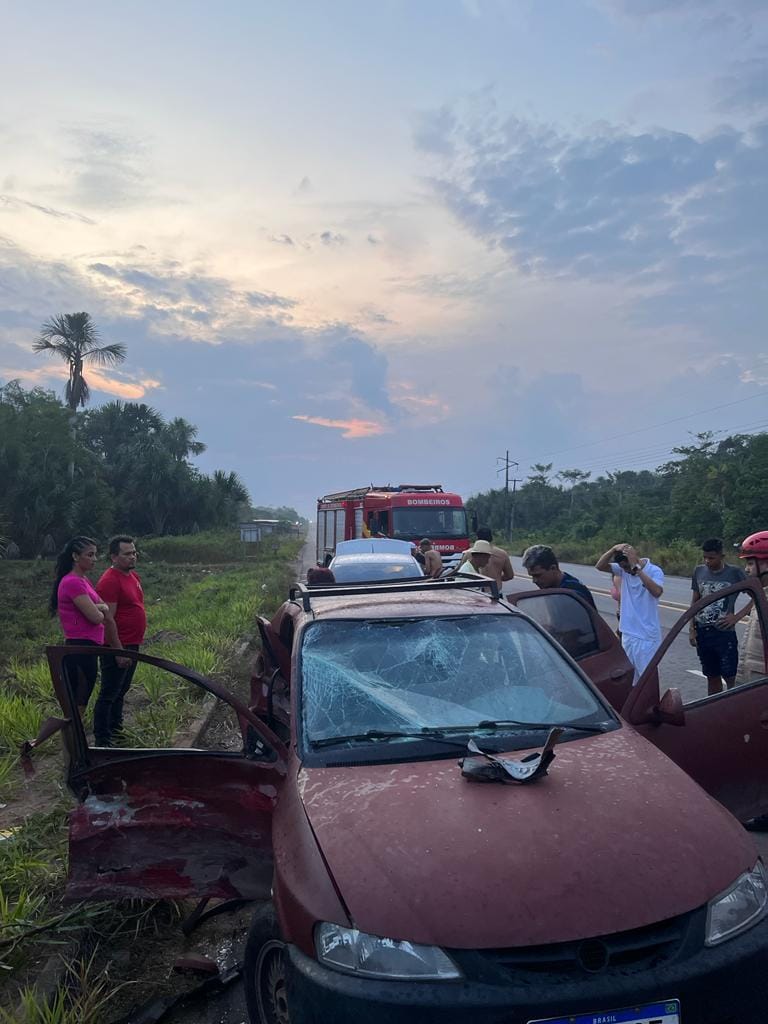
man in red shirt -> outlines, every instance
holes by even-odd
[[[133,538],[119,534],[110,540],[108,548],[112,563],[97,582],[96,589],[100,597],[107,603],[116,623],[118,636],[123,648],[137,651],[144,639],[146,620],[143,592],[140,578],[135,571],[137,553]],[[122,730],[124,698],[131,683],[138,662],[117,656],[104,656],[102,660],[100,692],[94,710],[94,733],[97,746],[110,746]]]

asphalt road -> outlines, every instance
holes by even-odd
[[[707,696],[707,687],[695,649],[689,644],[687,627],[685,627],[664,658],[660,667],[662,691],[673,686],[680,689],[685,703]],[[580,579],[592,592],[598,611],[614,630],[617,626],[616,613],[616,603],[610,595],[610,576],[589,566],[561,563],[561,568]],[[683,613],[689,607],[691,596],[690,579],[666,575],[663,595],[659,604],[660,624],[664,638],[678,621]],[[535,589],[517,557],[512,557],[515,579],[504,585],[504,593],[520,592]],[[739,623],[736,633],[740,638],[745,627]]]

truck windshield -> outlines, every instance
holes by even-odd
[[[526,722],[596,726],[614,722],[611,716],[556,647],[527,620],[509,615],[484,614],[424,619],[320,621],[306,628],[301,651],[301,716],[305,738],[309,744],[340,736],[375,730],[437,729],[476,725],[486,720],[518,720]]]
[[[413,540],[418,540],[425,537],[432,539],[462,539],[468,537],[466,513],[463,508],[451,507],[397,507],[392,510],[392,537]]]

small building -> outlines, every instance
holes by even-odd
[[[243,522],[239,524],[240,534],[240,540],[247,543],[258,542],[267,535],[277,531],[281,521],[270,519],[255,519],[248,522]]]

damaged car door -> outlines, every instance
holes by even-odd
[[[768,673],[766,669],[768,606],[763,589],[753,580],[748,580],[706,596],[690,608],[671,629],[622,709],[622,716],[688,773],[701,787],[743,821],[768,813]],[[753,602],[749,625],[735,627],[739,658],[732,687],[710,694],[694,645],[672,643],[697,614],[700,621],[718,621],[716,616],[701,613],[734,595]]]
[[[615,710],[620,711],[632,689],[633,669],[617,637],[598,612],[569,589],[547,589],[530,592],[507,594],[505,598],[542,626],[578,664]]]
[[[46,649],[54,688],[67,720],[63,738],[69,757],[67,783],[79,802],[69,817],[69,874],[65,896],[71,900],[121,898],[268,898],[272,879],[272,813],[286,770],[286,750],[278,737],[239,700],[215,682],[173,662],[127,650],[124,655],[166,673],[176,685],[193,684],[227,704],[236,717],[242,739],[241,750],[211,750],[195,748],[101,748],[89,745],[64,664],[67,655],[81,653],[76,646],[53,646]],[[93,646],[81,651],[94,654]]]

